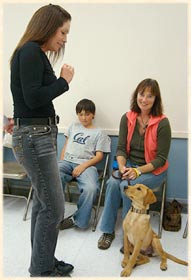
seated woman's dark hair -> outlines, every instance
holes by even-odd
[[[155,96],[155,101],[152,108],[150,113],[154,116],[158,116],[162,115],[163,111],[163,108],[161,96],[159,85],[157,81],[153,79],[147,78],[140,82],[136,88],[132,96],[130,107],[131,110],[135,112],[140,113],[141,111],[137,103],[137,96],[139,92],[143,93],[147,87],[148,88],[149,88],[153,96]]]

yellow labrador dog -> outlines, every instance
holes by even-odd
[[[122,278],[130,275],[134,266],[142,264],[149,262],[149,257],[140,253],[150,247],[151,247],[156,254],[160,256],[161,260],[160,266],[161,270],[167,270],[167,258],[177,263],[184,265],[188,265],[188,263],[173,256],[164,251],[157,235],[152,229],[150,223],[150,216],[148,213],[149,205],[156,202],[156,197],[151,189],[146,186],[142,184],[137,184],[133,186],[128,186],[124,191],[127,196],[131,199],[132,203],[131,209],[128,212],[123,222],[124,238],[124,257],[122,263],[123,270],[121,273]],[[132,254],[130,257],[130,252]]]

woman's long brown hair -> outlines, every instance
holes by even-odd
[[[34,14],[29,22],[23,35],[16,47],[10,59],[10,65],[17,50],[23,46],[26,42],[32,41],[37,42],[40,46],[47,42],[55,33],[58,28],[60,27],[66,22],[71,20],[71,15],[64,9],[58,5],[55,5],[49,4],[38,9]],[[53,57],[53,61],[56,61],[62,53],[61,54],[62,50],[64,54],[64,49],[65,48],[61,49],[56,53],[54,52],[50,52],[49,57]]]

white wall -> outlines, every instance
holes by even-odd
[[[54,102],[57,114],[62,118],[59,128],[61,132],[75,117],[75,105],[81,98],[91,98],[95,103],[97,108],[96,123],[111,134],[117,134],[121,115],[129,109],[130,98],[134,89],[141,80],[150,77],[158,80],[161,90],[165,113],[169,117],[174,137],[187,137],[188,129],[188,83],[187,62],[188,58],[187,51],[188,47],[187,28],[187,4],[174,3],[168,4],[134,3],[119,4],[115,3],[111,4],[87,4],[83,3],[73,4],[68,3],[62,6],[72,14],[72,22],[64,59],[56,68],[56,72],[59,76],[60,65],[64,62],[71,64],[75,67],[75,76],[67,93],[57,98]],[[3,5],[3,46],[3,78],[4,112],[8,115],[12,115],[13,106],[9,83],[9,59],[29,20],[34,12],[43,5],[35,3],[25,4],[18,4],[8,3]]]

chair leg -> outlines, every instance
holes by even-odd
[[[23,218],[24,221],[26,221],[27,214],[29,206],[32,193],[32,189],[33,190],[31,185],[29,192],[27,200],[27,204],[25,210]]]
[[[161,206],[160,215],[159,226],[158,233],[158,237],[161,238],[162,234],[162,226],[163,220],[164,210],[166,195],[166,182],[164,182],[162,186],[162,197]]]
[[[92,208],[96,211],[95,212],[92,228],[92,231],[95,232],[97,226],[98,214],[99,214],[100,202],[98,202],[98,204],[96,208]]]
[[[100,191],[98,199],[97,206],[92,208],[96,211],[95,212],[92,228],[92,231],[95,232],[97,226],[98,218],[99,211],[100,207],[102,194],[104,185],[104,179],[102,178],[101,184]]]
[[[10,188],[9,179],[7,178],[8,179],[4,179],[6,180],[6,184],[7,194],[8,194],[12,193],[10,192]]]
[[[70,191],[69,187],[70,189],[69,184],[70,183],[66,183],[67,193],[69,202],[72,202]]]
[[[186,223],[186,224],[183,235],[183,238],[187,238],[188,228],[188,219]]]
[[[104,187],[105,181],[107,170],[107,168],[109,160],[109,155],[108,153],[106,157],[105,164],[103,174],[101,178],[101,183],[99,196],[97,206],[95,210],[95,214],[92,228],[92,231],[95,232],[97,226],[98,220],[99,211],[101,202],[102,195]]]
[[[98,205],[95,210],[94,208],[95,212],[94,219],[92,227],[92,231],[95,232],[97,225],[97,221],[98,211],[96,211],[100,209],[98,209]]]
[[[102,195],[104,186],[104,180],[102,179],[101,187],[100,188],[100,192],[97,205],[95,209],[95,213],[92,229],[92,231],[95,232],[97,226],[98,220],[99,211],[101,202]]]

